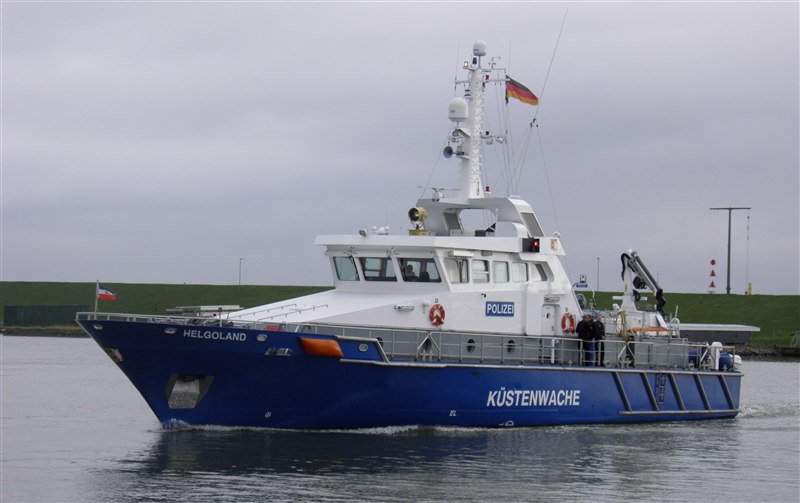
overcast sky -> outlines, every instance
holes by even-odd
[[[583,272],[596,284],[599,257],[601,290],[619,290],[619,254],[631,247],[638,251],[667,292],[706,292],[710,279],[710,259],[716,258],[717,290],[724,293],[727,213],[709,211],[709,207],[748,206],[751,212],[743,211],[733,213],[732,290],[743,294],[748,278],[756,294],[800,294],[798,3],[197,3],[71,3],[2,2],[2,279],[9,281],[76,281],[237,284],[241,257],[243,284],[330,285],[330,268],[321,248],[312,245],[315,236],[389,225],[396,234],[407,230],[406,212],[422,194],[419,185],[454,186],[458,162],[440,157],[450,125],[446,113],[458,67],[481,38],[513,76],[542,98],[518,193],[532,204],[547,233],[560,232],[568,255],[566,264],[573,281]],[[522,140],[536,108],[512,101],[513,137]],[[506,190],[495,154],[487,153],[487,180],[501,196]],[[566,20],[545,89],[544,82],[565,13]]]

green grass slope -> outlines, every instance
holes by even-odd
[[[800,330],[800,296],[788,295],[783,296],[664,293],[667,300],[665,310],[672,315],[676,314],[684,323],[719,323],[752,325],[762,328],[752,341],[755,345],[788,346],[795,331]],[[165,314],[166,309],[186,305],[239,305],[245,308],[327,290],[331,287],[237,285],[190,285],[156,284],[102,283],[117,293],[117,301],[99,301],[99,311],[106,312],[144,314]],[[65,305],[82,304],[94,308],[95,283],[23,282],[0,282],[0,305]],[[596,295],[598,307],[610,308],[613,303],[612,297],[620,293],[600,292]],[[588,299],[591,294],[583,293]]]
[[[235,285],[191,285],[157,284],[102,283],[116,293],[116,301],[99,300],[98,310],[102,312],[144,314],[165,314],[167,309],[178,306],[197,305],[239,305],[246,308],[286,299],[315,293],[330,289],[330,287]],[[0,305],[26,306],[31,305],[67,305],[80,304],[94,307],[95,283],[19,282],[0,282]]]
[[[684,323],[716,323],[749,325],[758,327],[762,330],[753,338],[752,343],[767,345],[788,346],[794,333],[800,329],[800,295],[751,295],[700,294],[670,293],[664,293],[667,303],[663,309],[673,317],[677,311],[677,317]],[[601,292],[596,295],[598,307],[607,308],[613,304],[612,296],[618,296],[622,293]],[[648,302],[652,303],[654,296],[647,294]],[[592,294],[583,293],[588,299]]]

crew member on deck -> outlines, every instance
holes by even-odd
[[[581,341],[580,345],[583,358],[583,365],[588,366],[592,366],[594,363],[594,334],[593,323],[589,314],[584,314],[582,320],[576,325],[576,332]]]
[[[592,325],[593,333],[593,338],[595,342],[596,359],[595,366],[604,366],[604,351],[605,329],[602,316],[597,315]]]

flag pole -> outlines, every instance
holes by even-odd
[[[96,286],[94,298],[94,312],[97,313],[98,311],[98,304],[99,284],[99,280],[96,281]]]

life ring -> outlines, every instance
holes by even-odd
[[[566,333],[574,333],[575,329],[575,317],[571,313],[567,312],[562,316],[561,324],[562,330]]]
[[[442,305],[436,304],[431,307],[429,314],[429,317],[432,324],[436,326],[442,325],[444,323],[445,315],[445,311]]]

